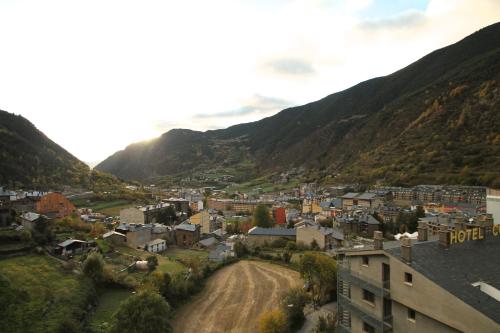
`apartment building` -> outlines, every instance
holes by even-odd
[[[136,207],[125,208],[120,211],[120,222],[128,224],[152,224],[158,222],[158,215],[163,211],[167,209],[171,205],[168,203],[158,203],[160,204],[142,206]]]
[[[463,231],[451,231],[443,227],[437,240],[429,240],[426,227],[420,225],[418,242],[403,238],[402,242],[382,243],[382,233],[376,231],[374,244],[371,248],[353,249],[337,252],[338,268],[338,304],[339,332],[470,332],[500,332],[500,255],[500,228],[494,228],[491,235],[487,235],[479,228],[470,233]]]
[[[500,189],[488,189],[487,192],[486,201],[486,205],[487,213],[491,214],[493,218],[494,222],[495,225],[500,224]]]

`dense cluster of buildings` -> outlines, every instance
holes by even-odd
[[[44,215],[50,218],[61,218],[75,214],[79,214],[76,208],[65,196],[58,192],[43,192],[33,191],[33,192],[17,191],[19,192],[6,190],[0,186],[0,207],[5,210],[9,209],[19,215],[20,214],[28,212],[32,212]]]

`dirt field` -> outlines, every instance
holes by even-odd
[[[258,319],[261,313],[277,307],[280,294],[293,286],[301,286],[302,282],[297,272],[279,266],[261,262],[249,261],[243,261],[229,266],[217,272],[209,279],[202,293],[191,302],[179,310],[173,323],[174,333],[243,332],[258,332]]]

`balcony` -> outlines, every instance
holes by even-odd
[[[352,271],[341,266],[339,266],[338,274],[340,279],[350,282],[360,287],[369,291],[378,296],[387,298],[390,297],[390,281],[376,281],[361,275],[357,274]]]
[[[349,311],[357,317],[363,321],[369,324],[375,328],[377,332],[385,333],[386,332],[392,332],[392,315],[385,316],[382,318],[376,318],[373,314],[368,312],[359,305],[353,302],[349,298],[345,296],[340,294],[338,299],[339,307],[343,310]],[[345,330],[350,331],[350,328],[344,327],[343,325],[339,325]]]

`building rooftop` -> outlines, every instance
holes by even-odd
[[[197,225],[192,224],[188,223],[182,223],[180,224],[175,226],[174,229],[177,230],[191,231],[192,232],[196,231]]]
[[[166,241],[162,239],[156,239],[151,241],[150,241],[146,243],[147,246],[160,245],[158,244],[166,243]]]
[[[117,235],[121,236],[126,237],[124,234],[114,231],[110,231],[102,235],[103,239],[105,239],[113,235]]]
[[[496,322],[500,324],[500,302],[471,284],[482,282],[500,290],[500,239],[496,237],[488,237],[481,241],[469,241],[452,245],[447,249],[442,248],[435,242],[414,243],[412,247],[412,258],[411,267],[425,276],[429,279],[474,308],[481,312]],[[397,259],[401,260],[401,249],[399,246],[385,250]]]
[[[349,192],[342,196],[342,199],[352,199],[358,196],[359,194],[360,193]]]
[[[296,229],[294,228],[290,229],[286,228],[271,228],[253,227],[248,231],[248,235],[253,235],[274,236],[296,236]]]
[[[357,199],[366,200],[370,200],[376,197],[378,195],[375,193],[366,192],[364,193],[360,194],[362,195],[357,196]]]
[[[32,222],[38,219],[41,215],[33,212],[27,212],[23,214],[22,213],[21,218],[22,218],[28,221]]]
[[[79,243],[86,243],[85,241],[74,239],[70,239],[63,241],[64,242],[58,244],[59,247],[65,247],[76,242]]]

